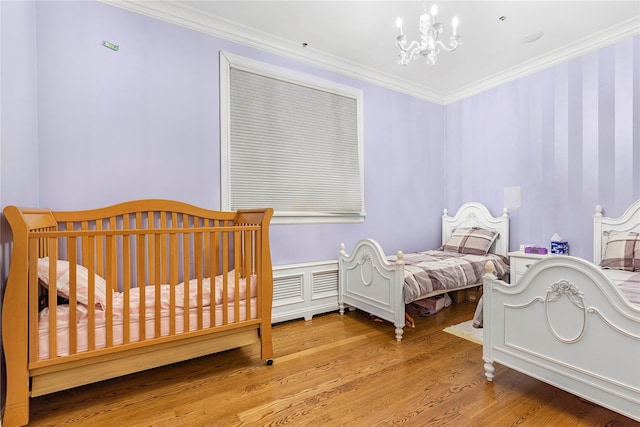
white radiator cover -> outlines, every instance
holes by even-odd
[[[274,286],[272,323],[276,323],[301,318],[309,321],[314,315],[338,310],[338,260],[329,261],[277,266],[273,267],[273,278]]]

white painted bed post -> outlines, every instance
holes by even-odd
[[[396,302],[398,305],[395,311],[395,320],[394,324],[395,328],[395,337],[398,343],[402,340],[403,333],[403,329],[405,325],[405,314],[404,291],[404,256],[402,251],[398,249],[395,264],[396,267],[394,272],[395,276],[394,282],[397,288],[393,290],[396,294]]]
[[[602,228],[603,209],[601,205],[596,205],[595,210],[593,217],[594,224],[593,225],[594,234],[593,237],[593,263],[599,266],[602,256],[602,251],[603,247],[602,242],[603,233]]]
[[[342,276],[341,272],[343,271],[343,262],[347,255],[345,249],[345,244],[341,242],[340,246],[339,257],[338,263],[339,261],[339,269],[338,267],[339,275],[339,280],[338,303],[339,311],[340,315],[344,315],[344,301],[343,297],[344,293],[344,288],[343,290],[344,285]]]
[[[483,277],[483,296],[482,300],[483,308],[483,355],[485,375],[486,379],[491,382],[494,377],[495,368],[492,351],[492,334],[493,326],[491,318],[492,309],[493,285],[493,281],[497,279],[495,275],[495,265],[490,261],[486,263],[485,268],[486,273]]]

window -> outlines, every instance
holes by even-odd
[[[269,206],[274,208],[274,222],[361,222],[364,218],[364,204],[362,150],[362,95],[360,90],[324,81],[222,52],[220,58],[221,100],[221,131],[222,209],[229,210]]]

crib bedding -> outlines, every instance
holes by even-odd
[[[69,340],[69,305],[59,305],[57,309],[57,357],[70,355]],[[77,322],[77,344],[75,353],[85,352],[89,349],[88,340],[88,310],[85,306],[77,305],[78,319],[82,316],[82,320]],[[48,324],[49,314],[47,308],[41,312],[39,325],[38,360],[45,360],[49,358],[49,335]],[[211,327],[211,311],[208,306],[200,313],[196,307],[191,307],[188,314],[189,318],[189,331]],[[107,331],[104,311],[96,310],[96,316],[94,332],[95,336],[94,349],[105,348]],[[257,308],[257,300],[254,296],[250,301],[248,311],[246,305],[246,300],[238,301],[238,319],[242,321],[256,318]],[[113,345],[120,345],[124,343],[124,320],[120,318],[114,321],[112,330],[113,336],[112,341]],[[140,342],[140,317],[131,317],[129,321],[129,335],[128,342]],[[185,308],[175,308],[175,333],[179,334],[185,332]],[[156,323],[155,316],[152,311],[149,316],[145,317],[145,339],[155,338]],[[169,310],[163,310],[161,315],[159,336],[170,336],[170,315]],[[215,326],[223,325],[223,313],[225,305],[218,303],[215,307]],[[236,315],[236,304],[232,302],[226,305],[229,325],[235,323]]]
[[[502,256],[490,253],[484,256],[436,250],[430,250],[421,252],[404,254],[404,288],[403,293],[404,303],[408,304],[436,291],[442,291],[458,289],[482,284],[486,264],[489,260],[494,264],[498,277],[502,277],[509,273],[508,260]],[[395,255],[387,258],[391,261],[396,261]]]
[[[236,294],[234,271],[227,274],[226,294],[223,276],[216,276],[213,296],[215,309],[211,311],[211,278],[191,279],[187,284],[181,283],[173,287],[175,333],[185,333],[185,317],[189,317],[189,331],[210,327],[212,311],[216,326],[222,325],[225,313],[229,323],[234,323],[235,319],[242,321],[255,318],[257,314],[257,283],[255,275],[251,275],[249,295],[250,302],[248,311],[246,306],[247,290],[246,279],[238,278],[238,290]],[[76,308],[77,353],[89,350],[88,337],[90,310],[94,315],[94,327],[95,335],[94,348],[98,349],[106,347],[107,323],[107,308],[97,304],[95,310],[91,310],[85,304],[77,303]],[[111,299],[105,298],[112,313],[113,334],[112,345],[124,344],[125,307],[125,292],[113,292]],[[70,354],[69,347],[70,306],[66,304],[56,305],[57,356],[65,356]],[[136,342],[140,340],[141,288],[135,287],[128,290],[129,297],[128,342]],[[156,334],[156,286],[144,286],[144,307],[145,339],[154,338]],[[160,336],[170,336],[172,285],[160,285],[159,290]],[[39,336],[38,359],[43,360],[49,357],[49,326],[50,311],[48,306],[39,312],[38,332]],[[198,309],[198,298],[202,299],[202,310]]]
[[[617,285],[620,290],[627,300],[633,304],[640,306],[640,272],[627,271],[611,269],[601,269],[605,274],[613,283]]]

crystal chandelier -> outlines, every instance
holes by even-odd
[[[452,34],[449,39],[449,47],[438,39],[443,30],[442,24],[437,21],[438,8],[435,4],[431,7],[429,16],[425,3],[424,11],[419,20],[419,27],[421,34],[421,42],[413,40],[407,47],[407,40],[402,28],[402,20],[398,17],[396,22],[399,32],[396,43],[400,50],[398,58],[398,63],[402,65],[406,65],[412,60],[417,60],[420,56],[425,57],[427,63],[434,66],[441,48],[449,52],[455,50],[462,42],[460,35],[457,34],[458,18],[454,17],[451,23],[453,30]]]

